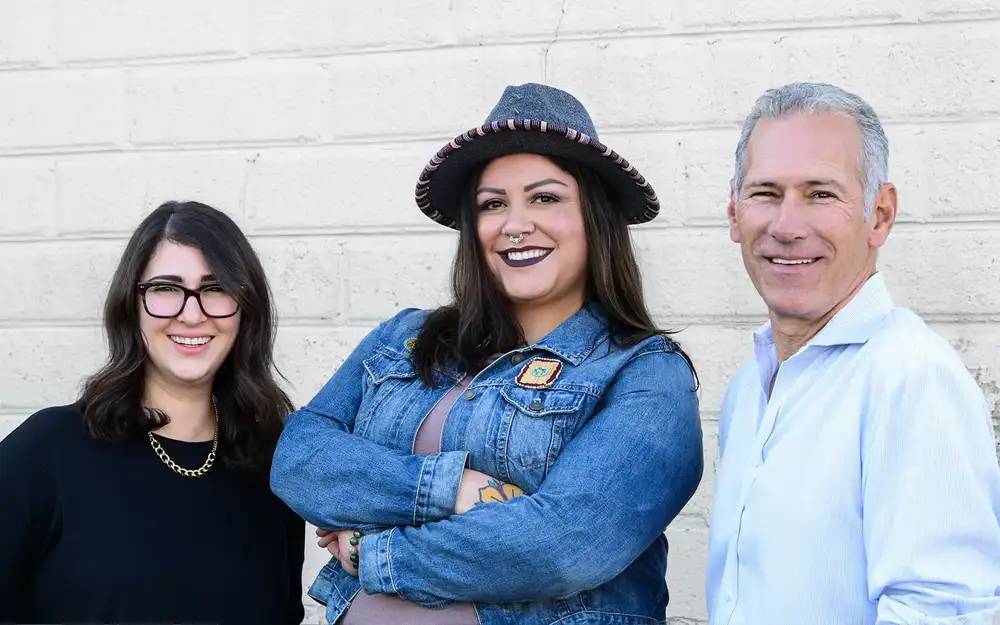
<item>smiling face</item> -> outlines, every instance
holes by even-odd
[[[146,348],[145,374],[147,387],[152,386],[171,388],[210,386],[215,375],[234,345],[240,322],[240,313],[224,318],[213,318],[206,316],[194,297],[188,297],[178,315],[168,318],[151,317],[142,301],[137,301],[140,317],[140,328]],[[205,305],[212,309],[207,300],[209,288],[218,283],[209,268],[201,251],[197,248],[165,240],[159,243],[141,276],[141,282],[159,285],[180,285],[192,290],[204,289],[202,295]],[[153,286],[146,290],[147,305],[152,307],[157,287]]]
[[[844,115],[833,113],[802,114],[759,121],[751,136],[743,185],[731,200],[729,210],[731,240],[741,245],[743,259],[751,280],[769,308],[773,324],[790,321],[823,322],[850,300],[874,271],[877,250],[885,241],[895,216],[895,190],[886,184],[877,196],[873,219],[864,220],[864,192],[860,174],[861,134],[856,122]]]
[[[573,176],[544,156],[532,154],[515,154],[495,159],[484,168],[476,190],[477,231],[486,264],[505,294],[516,307],[548,307],[571,314],[583,305],[587,276],[587,243],[578,184]]]

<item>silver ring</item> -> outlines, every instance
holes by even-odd
[[[511,244],[516,245],[520,244],[524,239],[524,234],[522,233],[517,235],[507,235]]]

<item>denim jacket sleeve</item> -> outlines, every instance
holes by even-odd
[[[659,349],[644,348],[623,367],[590,420],[567,445],[537,492],[500,504],[493,504],[420,527],[396,527],[365,537],[361,548],[360,581],[368,593],[392,593],[430,607],[448,600],[515,601],[565,596],[598,586],[614,578],[651,544],[692,496],[700,480],[703,466],[702,437],[692,373],[680,355],[665,351],[659,341]]]
[[[409,311],[405,311],[371,331],[308,405],[289,416],[274,455],[271,473],[271,489],[304,519],[319,527],[332,529],[385,527],[397,525],[417,525],[453,514],[458,487],[468,454],[464,451],[443,452],[424,456],[387,448],[352,434],[353,426],[363,395],[364,361],[378,345],[381,335]]]

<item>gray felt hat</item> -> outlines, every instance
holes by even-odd
[[[647,181],[628,161],[600,142],[592,121],[584,106],[569,93],[546,85],[529,83],[518,86],[508,86],[483,124],[460,135],[439,150],[422,172],[417,183],[415,197],[419,209],[434,221],[451,228],[457,228],[462,194],[466,188],[468,176],[479,166],[497,157],[517,153],[534,153],[560,157],[577,162],[594,170],[604,182],[614,208],[625,215],[629,223],[635,224],[650,221],[659,213],[659,203],[655,193]]]

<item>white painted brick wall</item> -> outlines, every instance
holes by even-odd
[[[857,91],[880,111],[892,144],[891,172],[900,189],[902,213],[881,263],[898,301],[914,308],[957,347],[1000,417],[1000,145],[1000,0],[891,0],[832,3],[825,0],[683,0],[676,2],[569,0],[445,0],[338,2],[319,0],[176,0],[4,0],[0,8],[0,340],[0,437],[42,406],[69,401],[104,356],[99,317],[104,290],[128,234],[143,215],[166,199],[200,199],[227,211],[249,233],[269,273],[281,315],[277,358],[296,403],[306,402],[370,327],[403,306],[432,306],[447,297],[447,269],[456,239],[417,213],[410,198],[417,174],[433,151],[454,134],[480,123],[505,84],[544,80],[571,90],[587,104],[606,141],[634,160],[657,188],[666,210],[654,224],[635,229],[635,237],[654,314],[663,325],[677,329],[701,371],[707,471],[702,487],[670,529],[671,615],[680,623],[704,622],[703,584],[719,405],[726,380],[749,354],[748,335],[765,314],[724,228],[724,210],[738,123],[761,90],[790,80],[827,80]],[[310,579],[323,561],[321,551],[308,549],[306,578]],[[318,622],[321,612],[312,605],[308,620]]]

